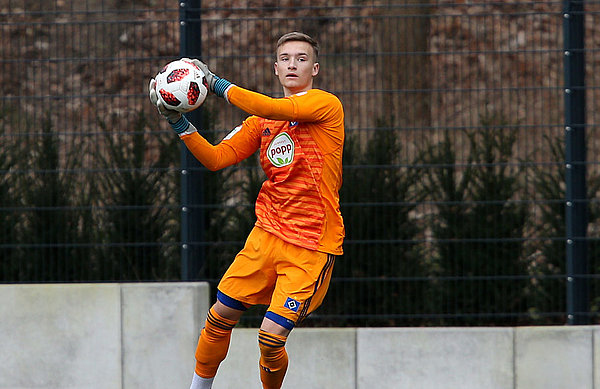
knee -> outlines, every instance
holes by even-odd
[[[217,300],[212,308],[221,316],[229,320],[237,322],[241,317],[243,313],[247,310],[247,306],[243,304],[243,303],[228,296],[219,291],[217,293]]]
[[[260,352],[261,354],[261,367],[269,371],[279,368],[283,365],[279,362],[287,361],[287,355],[285,348],[287,337],[270,333],[260,329],[258,339]]]

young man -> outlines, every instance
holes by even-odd
[[[210,310],[198,342],[194,377],[190,389],[210,389],[219,365],[226,356],[229,346],[231,331],[247,308],[257,304],[269,305],[258,334],[260,353],[260,375],[263,389],[278,389],[282,385],[288,362],[285,344],[290,331],[321,304],[328,288],[335,257],[342,254],[344,228],[339,206],[339,192],[342,182],[342,156],[344,137],[344,113],[339,99],[330,93],[313,88],[313,78],[319,73],[318,44],[309,35],[293,32],[282,36],[277,43],[274,71],[282,86],[285,97],[276,99],[238,87],[211,72],[205,64],[197,60],[191,60],[205,72],[210,91],[252,115],[215,146],[206,141],[181,114],[166,109],[157,98],[154,79],[150,83],[150,98],[197,159],[210,170],[217,170],[240,162],[260,149],[260,163],[267,176],[255,204],[257,221],[246,242],[218,285],[217,300]]]

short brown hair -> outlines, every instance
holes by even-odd
[[[312,46],[315,57],[315,61],[317,60],[319,52],[319,46],[318,42],[308,35],[304,33],[295,31],[287,33],[280,37],[277,43],[277,50],[282,45],[287,42],[292,41],[301,41],[309,43]]]

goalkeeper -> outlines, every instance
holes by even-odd
[[[335,259],[342,254],[344,228],[339,206],[339,192],[342,182],[342,155],[344,139],[344,116],[342,104],[333,94],[313,88],[313,79],[319,72],[318,43],[306,34],[293,32],[282,36],[277,43],[274,71],[283,88],[284,98],[274,98],[244,89],[212,73],[205,64],[197,60],[191,60],[205,72],[210,91],[251,115],[215,146],[204,139],[187,119],[178,112],[166,109],[157,98],[154,79],[150,81],[150,98],[191,152],[204,166],[213,171],[238,163],[260,149],[260,162],[267,178],[258,195],[255,206],[257,220],[243,248],[237,255],[218,285],[217,300],[210,310],[198,341],[195,372],[190,389],[211,389],[219,364],[226,358],[232,330],[247,307],[259,304],[268,306],[258,333],[260,377],[264,389],[280,389],[289,363],[285,345],[290,331],[321,304],[328,288]]]

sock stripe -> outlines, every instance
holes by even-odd
[[[272,344],[266,343],[260,340],[259,339],[259,344],[266,347],[273,348],[280,348],[285,346],[285,342],[280,344]]]
[[[271,348],[281,347],[285,346],[286,340],[288,338],[277,335],[270,334],[262,330],[260,330],[258,335],[259,343],[267,347],[273,347]]]
[[[284,346],[286,342],[284,341],[280,341],[271,339],[267,339],[263,337],[259,337],[259,343],[269,347],[280,347]]]
[[[220,317],[216,317],[219,315],[215,313],[213,313],[211,309],[208,313],[207,317],[207,321],[212,325],[218,328],[225,330],[232,330],[236,324],[229,321]]]

